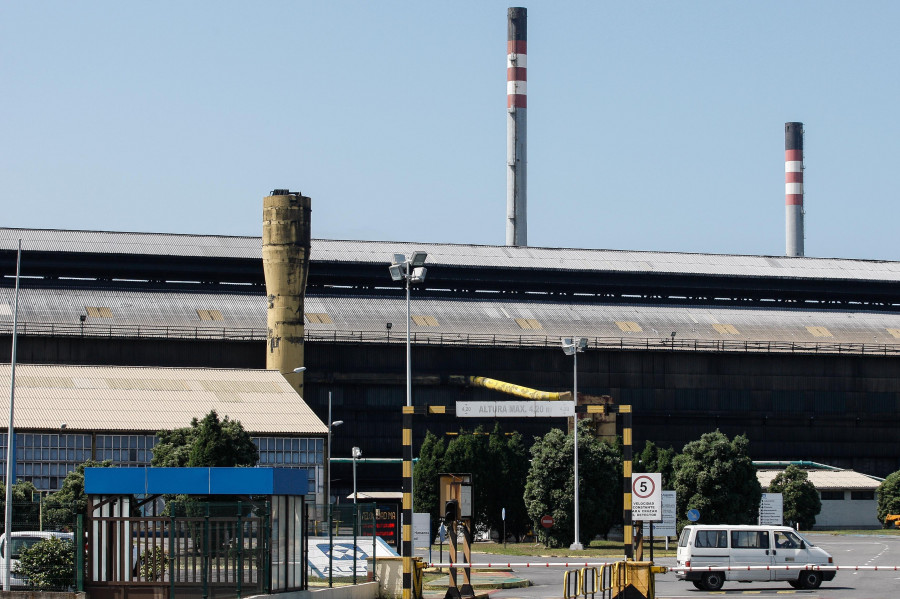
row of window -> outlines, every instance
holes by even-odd
[[[821,491],[820,494],[821,500],[826,501],[845,500],[845,491]],[[850,500],[875,500],[875,491],[850,491]]]

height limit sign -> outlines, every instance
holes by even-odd
[[[632,475],[632,521],[662,521],[662,504],[661,473],[638,473]]]

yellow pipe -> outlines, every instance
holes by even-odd
[[[555,401],[571,401],[572,397],[571,392],[549,392],[541,391],[485,377],[470,376],[466,378],[470,385],[482,387],[501,392],[532,400]]]

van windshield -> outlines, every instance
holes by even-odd
[[[11,559],[19,559],[23,550],[31,547],[37,543],[46,539],[40,537],[13,537],[11,540],[11,546],[12,550]]]

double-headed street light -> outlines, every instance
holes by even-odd
[[[407,383],[406,395],[407,401],[407,406],[412,406],[411,377],[410,306],[410,288],[412,283],[424,282],[427,270],[424,266],[427,255],[425,251],[415,251],[408,259],[404,254],[394,253],[393,261],[389,268],[390,275],[394,281],[404,280],[406,291],[406,349]]]
[[[574,442],[574,541],[570,548],[572,550],[582,550],[583,546],[580,541],[579,489],[578,450],[578,417],[576,411],[573,418]],[[578,395],[577,386],[577,353],[582,352],[587,348],[587,338],[564,338],[562,341],[562,347],[565,354],[573,356],[573,407],[577,408],[577,399]]]
[[[408,257],[403,254],[397,253],[393,254],[393,259],[389,269],[392,280],[397,281],[404,280],[406,291],[406,365],[407,369],[406,386],[406,407],[412,407],[411,343],[410,338],[410,290],[411,284],[424,282],[427,270],[424,266],[427,255],[426,251],[415,251]],[[410,494],[414,506],[414,487],[411,483]],[[410,472],[410,481],[414,480]]]

